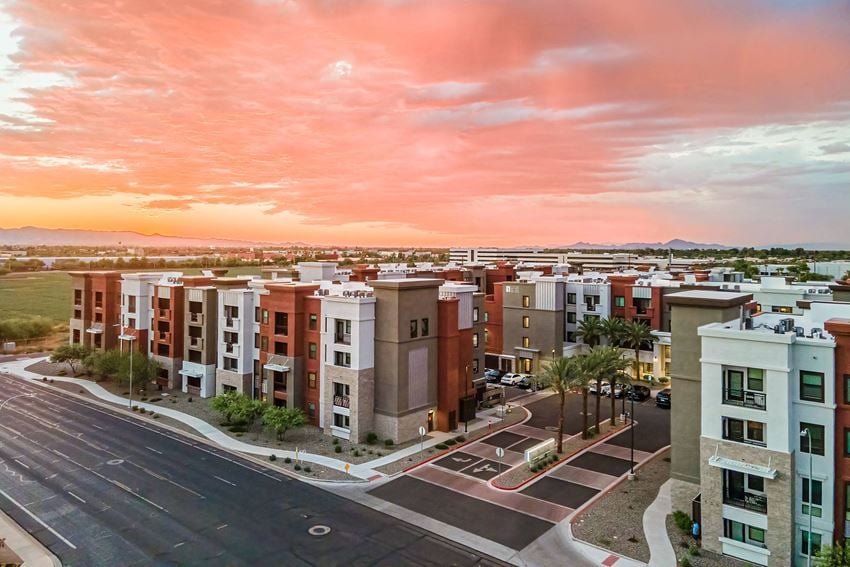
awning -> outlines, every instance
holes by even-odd
[[[87,333],[96,334],[101,334],[104,332],[103,325],[99,323],[95,324],[94,324],[86,330]]]
[[[708,464],[711,466],[757,476],[769,479],[775,479],[777,475],[777,470],[768,466],[757,465],[714,455],[709,458]]]
[[[280,364],[268,363],[263,366],[264,369],[273,371],[278,372],[289,372],[289,367]]]
[[[189,377],[201,378],[204,376],[203,372],[182,369],[178,371],[178,374]]]

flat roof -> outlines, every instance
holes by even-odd
[[[672,305],[711,307],[725,308],[742,305],[752,301],[753,297],[752,294],[723,291],[707,290],[689,290],[665,295],[665,300]]]

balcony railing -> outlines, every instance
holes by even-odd
[[[170,342],[171,340],[171,332],[159,331],[157,333],[158,339],[159,341]]]
[[[349,396],[341,395],[335,395],[333,399],[333,405],[336,406],[346,408],[350,408],[350,400]]]
[[[225,327],[230,328],[235,328],[239,321],[238,318],[226,316],[225,319]]]
[[[189,339],[190,347],[202,349],[200,348],[203,348],[204,340],[202,337],[191,337],[190,335]]]
[[[762,392],[755,392],[738,389],[724,388],[723,404],[732,405],[762,410],[766,410],[766,395]]]
[[[171,310],[169,309],[165,309],[161,308],[157,310],[158,312],[158,317],[161,319],[170,319],[171,317]]]
[[[284,336],[288,336],[288,326],[275,326],[274,329],[274,333],[275,335]]]
[[[748,439],[742,436],[724,434],[723,439],[726,440],[746,444],[762,447],[766,446],[766,442],[757,441],[750,439]]]
[[[336,333],[334,339],[336,344],[340,344],[349,345],[351,344],[351,333]]]
[[[94,307],[97,309],[102,309],[103,307],[103,302],[95,302],[95,303]]]
[[[753,493],[745,492],[739,495],[725,494],[723,500],[724,504],[728,504],[736,507],[763,514],[767,514],[767,497],[763,495]]]
[[[229,354],[239,355],[239,345],[236,343],[225,343],[225,352]]]
[[[597,309],[598,304],[585,304],[585,309],[586,311],[595,312]]]
[[[190,323],[192,323],[203,324],[204,320],[204,314],[199,312],[190,312],[189,315],[189,319]]]

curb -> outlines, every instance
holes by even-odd
[[[512,487],[505,487],[497,486],[492,483],[502,475],[495,476],[486,483],[495,489],[505,491],[514,491],[521,488],[542,476],[553,471],[563,465],[583,451],[586,451],[603,442],[610,437],[614,436],[621,433],[628,428],[624,428],[616,431],[609,431],[593,443],[584,447],[577,449],[563,457],[559,457],[558,464],[536,473],[532,476],[518,484]],[[600,424],[611,420],[609,419],[603,420]],[[581,434],[579,433],[570,437],[572,438]],[[507,474],[508,470],[501,474]]]
[[[22,567],[62,567],[61,561],[33,536],[0,509],[0,534],[4,534],[5,545],[22,560]]]

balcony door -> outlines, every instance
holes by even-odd
[[[744,372],[740,370],[727,369],[726,374],[725,381],[726,399],[744,403]]]

